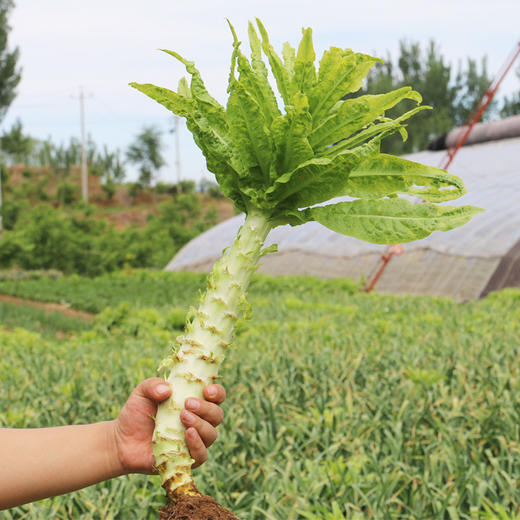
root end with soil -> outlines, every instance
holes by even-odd
[[[232,513],[220,505],[212,498],[206,495],[199,494],[197,495],[191,495],[183,494],[173,502],[169,500],[159,511],[160,520],[239,520]]]

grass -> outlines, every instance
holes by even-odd
[[[66,303],[79,310],[97,313],[108,307],[113,307],[125,301],[136,307],[159,307],[167,305],[184,306],[195,303],[201,290],[205,289],[207,275],[196,273],[180,273],[129,269],[91,278],[74,275],[55,279],[48,277],[24,280],[3,280],[0,276],[0,293],[30,299],[48,302]],[[312,277],[294,277],[288,276],[278,277],[274,282],[269,276],[256,275],[250,288],[250,293],[277,293],[282,292],[304,297],[313,293],[329,294],[335,298],[344,298],[358,288],[357,284],[349,280],[322,280]]]
[[[332,284],[306,279],[258,279],[250,292],[254,320],[240,323],[236,344],[225,362],[222,381],[228,391],[225,420],[208,462],[196,473],[200,487],[228,507],[242,520],[338,520],[342,519],[469,520],[514,519],[520,514],[520,409],[517,396],[520,389],[520,291],[506,290],[479,301],[460,305],[449,299],[353,294],[346,289],[334,291]],[[21,329],[0,333],[0,425],[20,428],[96,421],[115,417],[134,384],[152,375],[182,323],[182,317],[201,284],[201,277],[184,275],[185,291],[176,291],[175,308],[164,306],[163,298],[153,295],[157,273],[131,274],[127,287],[141,285],[141,302],[156,301],[156,308],[144,308],[125,303],[101,313],[93,327],[65,344]],[[5,519],[154,519],[163,495],[156,477],[134,475],[117,479],[68,495],[2,512]]]

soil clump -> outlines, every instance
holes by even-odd
[[[175,503],[169,502],[159,510],[160,520],[240,520],[231,513],[231,512],[224,508],[212,498],[206,495],[184,495]]]

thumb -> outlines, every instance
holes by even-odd
[[[136,387],[132,393],[137,397],[140,397],[148,399],[154,402],[160,402],[166,399],[170,396],[172,391],[171,388],[164,379],[156,377],[157,378],[150,378],[143,381]]]

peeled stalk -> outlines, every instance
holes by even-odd
[[[185,399],[192,396],[202,398],[204,386],[216,382],[219,368],[232,341],[236,321],[246,301],[246,292],[253,272],[261,255],[264,241],[271,227],[267,218],[257,210],[251,210],[233,243],[224,253],[222,259],[215,264],[208,282],[208,288],[202,297],[198,308],[187,325],[185,335],[178,338],[179,347],[172,357],[163,362],[161,366],[172,366],[167,381],[172,389],[172,396],[159,406],[154,434],[153,447],[156,465],[162,479],[162,484],[170,500],[174,502],[184,495],[201,495],[194,483],[190,467],[193,462],[185,442],[185,428],[180,419],[180,413],[184,406]]]

